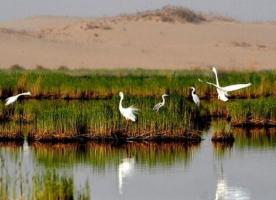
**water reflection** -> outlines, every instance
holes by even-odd
[[[30,143],[0,143],[0,199],[104,199],[171,199],[205,199],[209,200],[218,199],[222,200],[237,199],[245,200],[250,199],[262,199],[262,191],[266,191],[267,199],[274,199],[275,178],[272,172],[276,164],[275,153],[275,146],[276,136],[273,130],[245,131],[241,129],[234,132],[236,139],[235,143],[231,145],[223,144],[212,144],[209,139],[211,134],[199,145],[140,143],[131,143],[122,145],[89,143],[81,144],[52,144]],[[218,162],[223,166],[221,170],[214,170],[213,166]],[[198,182],[202,183],[199,188]],[[159,191],[158,193],[152,191]]]
[[[119,164],[118,171],[118,185],[119,193],[122,194],[123,194],[123,185],[124,179],[131,177],[133,173],[135,163],[135,159],[133,158],[124,158],[122,162],[122,163]]]
[[[79,163],[85,164],[91,166],[98,171],[103,171],[109,167],[117,167],[125,157],[134,158],[140,165],[144,165],[151,168],[160,165],[165,167],[174,165],[176,163],[183,163],[185,166],[189,164],[197,152],[199,145],[170,144],[139,143],[132,143],[119,146],[114,146],[111,144],[99,144],[95,143],[79,144],[50,144],[34,143],[32,146],[33,152],[38,162],[44,166],[49,167],[55,167],[64,166],[69,167]]]
[[[223,167],[221,167],[221,174],[217,181],[215,197],[215,200],[250,200],[250,195],[247,189],[240,187],[230,186],[228,185],[226,177],[223,174]]]
[[[276,128],[258,129],[244,129],[236,128],[232,130],[235,137],[235,146],[236,146],[241,149],[250,148],[258,149],[262,149],[264,150],[269,149],[276,148]]]
[[[92,197],[93,186],[98,182],[93,181],[95,177],[101,176],[105,176],[106,173],[110,174],[110,180],[116,180],[118,189],[118,194],[123,194],[125,186],[134,172],[136,164],[145,170],[151,168],[162,168],[165,170],[177,164],[187,166],[196,154],[198,147],[197,145],[188,146],[181,144],[159,144],[133,143],[120,146],[114,146],[111,144],[99,144],[95,143],[79,144],[49,144],[33,143],[29,144],[25,140],[24,143],[0,143],[0,156],[1,160],[0,171],[0,199],[73,199],[79,199],[79,197]],[[117,170],[117,175],[115,178],[112,170]]]
[[[227,182],[228,181],[224,178],[218,180],[217,185],[215,200],[250,200],[250,197],[247,191],[243,188],[238,187],[228,186]]]

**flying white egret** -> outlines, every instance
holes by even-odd
[[[196,105],[199,106],[200,104],[200,100],[198,96],[195,92],[195,88],[193,87],[191,87],[192,91],[191,93],[192,97],[193,100]]]
[[[153,108],[154,111],[159,112],[159,109],[165,105],[165,97],[169,95],[166,94],[163,94],[162,97],[162,102],[157,103]]]
[[[30,96],[31,94],[31,92],[24,92],[26,93],[21,93],[14,96],[12,96],[6,99],[6,103],[5,104],[6,106],[12,104],[16,101],[17,101],[17,99],[21,96]]]
[[[216,80],[216,84],[204,81],[200,80],[202,79],[197,79],[201,82],[204,82],[215,87],[216,87],[218,95],[218,99],[222,100],[223,101],[228,101],[228,97],[231,96],[227,93],[229,92],[245,88],[251,86],[251,83],[243,84],[236,84],[228,86],[222,87],[220,86],[218,78],[217,71],[215,67],[213,67],[212,70],[214,72]]]
[[[123,192],[123,182],[125,178],[131,176],[134,168],[135,163],[135,159],[133,158],[127,158],[123,159],[123,162],[119,164],[118,173],[118,183],[119,193],[122,194]]]
[[[137,117],[135,116],[136,112],[140,109],[138,109],[133,106],[127,107],[129,108],[125,108],[122,106],[122,102],[124,98],[124,96],[123,92],[120,92],[119,95],[120,96],[119,109],[120,112],[127,121],[130,120],[134,122],[136,121]]]

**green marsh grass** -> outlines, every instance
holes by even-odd
[[[206,104],[212,115],[224,117],[231,117],[232,122],[233,121],[243,121],[250,117],[251,118],[257,120],[276,120],[276,98],[274,97],[266,97],[268,98],[261,97],[263,98],[253,99],[247,99],[231,100],[225,103],[220,101],[215,100],[207,104]]]
[[[0,70],[0,92],[2,99],[19,92],[30,90],[35,98],[76,98],[80,99],[93,98],[110,98],[118,94],[120,90],[132,96],[161,96],[164,92],[180,96],[182,95],[186,96],[190,93],[189,86],[195,86],[200,97],[205,98],[216,97],[216,90],[209,85],[198,82],[198,78],[210,81],[215,82],[214,76],[211,70],[202,71],[198,70],[192,71],[168,71],[143,70],[139,69],[135,70],[97,70],[93,71],[85,70],[51,70],[39,69],[35,70]],[[246,89],[237,91],[233,93],[233,98],[251,98],[271,96],[276,96],[276,71],[240,72],[219,72],[219,78],[222,86],[238,83],[252,82],[252,86]]]
[[[157,101],[157,99],[149,98],[140,98],[132,97],[126,99],[123,105],[136,105],[140,110],[138,114],[138,122],[134,123],[131,122],[128,126],[126,121],[119,112],[118,105],[119,97],[115,97],[109,100],[75,101],[70,101],[58,100],[54,101],[48,100],[40,101],[37,105],[36,101],[29,101],[25,103],[25,108],[27,113],[30,113],[30,119],[34,124],[33,134],[47,134],[51,133],[70,136],[74,136],[86,134],[94,135],[107,136],[115,132],[120,131],[129,135],[130,136],[135,136],[144,134],[149,135],[159,134],[176,135],[180,135],[184,134],[185,130],[194,128],[194,124],[193,120],[201,117],[208,116],[208,112],[203,110],[199,112],[197,107],[187,100],[185,99],[181,100],[182,97],[173,97],[168,101],[168,105],[158,113],[154,112],[152,108]],[[31,113],[35,110],[35,113]],[[34,106],[39,106],[35,108]]]
[[[160,71],[139,69],[135,70],[68,70],[64,68],[57,70],[48,70],[41,68],[34,70],[27,70],[16,68],[12,70],[0,70],[0,95],[2,99],[14,94],[25,91],[31,91],[33,95],[29,98],[48,99],[40,101],[26,99],[11,106],[6,107],[3,102],[0,107],[0,131],[8,135],[14,135],[20,138],[27,136],[39,138],[56,136],[61,137],[96,136],[108,136],[117,131],[123,132],[131,136],[164,134],[169,135],[181,135],[188,130],[203,130],[208,128],[211,117],[226,118],[232,121],[243,121],[249,118],[259,120],[276,120],[276,106],[275,102],[276,90],[276,71],[240,72],[219,72],[220,85],[251,82],[252,86],[248,88],[231,93],[231,99],[227,102],[222,102],[217,99],[216,89],[208,85],[199,82],[198,78],[209,81],[214,82],[214,76],[211,70],[179,71]],[[127,128],[125,119],[118,112],[119,91],[123,91],[126,97],[123,103],[125,107],[133,104],[140,109],[137,123],[131,123]],[[169,94],[166,106],[158,113],[152,112],[152,107],[160,101],[163,93]],[[195,86],[201,99],[201,105],[198,109],[192,101],[190,95],[190,86]]]
[[[118,108],[119,97],[115,96],[107,100],[27,100],[22,102],[18,102],[10,107],[3,107],[0,111],[0,115],[4,115],[7,111],[4,109],[13,110],[9,120],[0,122],[0,133],[20,134],[21,138],[28,136],[38,139],[52,136],[72,138],[80,136],[110,136],[112,133],[120,131],[131,136],[150,136],[158,134],[163,134],[175,136],[182,135],[187,131],[192,130],[202,131],[207,129],[210,125],[212,116],[220,116],[221,119],[228,119],[230,124],[234,121],[243,121],[247,119],[249,115],[254,119],[263,120],[276,120],[276,102],[274,97],[254,99],[235,99],[225,103],[217,100],[203,100],[199,108],[193,103],[189,97],[177,96],[170,95],[167,99],[166,106],[160,109],[159,113],[153,112],[152,107],[161,99],[157,97],[135,97],[127,96],[123,102],[124,106],[134,105],[140,109],[138,113],[138,122],[134,123],[129,123],[128,128],[126,120],[120,115]],[[224,123],[217,123],[218,130],[222,130]]]

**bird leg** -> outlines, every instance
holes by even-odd
[[[129,121],[128,119],[127,121],[125,130],[128,131]]]

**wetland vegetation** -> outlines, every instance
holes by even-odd
[[[217,99],[216,90],[208,85],[199,83],[198,78],[214,82],[213,74],[207,71],[146,71],[142,70],[92,71],[82,70],[76,71],[63,68],[52,71],[41,68],[34,70],[26,70],[19,68],[11,70],[0,70],[0,93],[2,99],[20,92],[31,91],[32,96],[7,107],[1,102],[0,111],[0,124],[1,140],[23,140],[26,136],[29,140],[52,141],[83,141],[87,140],[110,141],[118,140],[131,141],[182,141],[200,142],[202,131],[209,128],[213,119],[222,119],[216,126],[215,135],[232,135],[232,127],[276,127],[276,71],[246,72],[220,72],[221,85],[226,85],[234,82],[251,82],[252,86],[248,88],[234,92],[228,102],[222,102]],[[127,124],[118,111],[119,91],[124,91],[126,97],[123,103],[127,105],[134,105],[140,109],[137,123]],[[201,106],[197,107],[191,99],[189,86],[196,86],[198,96],[202,99]],[[161,108],[159,114],[151,110],[155,104],[160,101],[163,93],[169,94],[165,107]],[[230,124],[226,132],[224,120]]]

